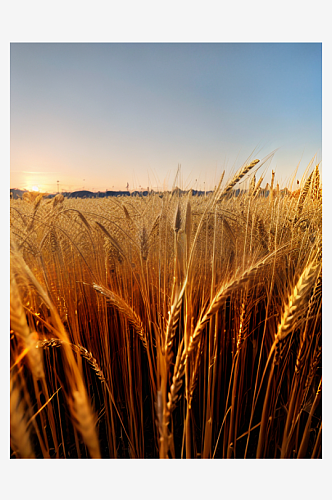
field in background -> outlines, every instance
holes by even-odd
[[[11,457],[75,458],[79,457],[142,458],[318,458],[322,456],[321,365],[322,327],[322,218],[321,185],[318,167],[309,169],[295,197],[281,193],[272,178],[268,197],[260,196],[261,177],[257,182],[253,171],[260,165],[257,160],[244,167],[227,183],[223,177],[213,193],[200,197],[175,189],[171,192],[146,196],[93,199],[65,199],[60,194],[48,201],[38,194],[24,200],[11,200],[11,360],[10,379]],[[233,189],[247,175],[249,188],[235,197]]]

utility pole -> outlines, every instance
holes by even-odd
[[[58,193],[59,195],[59,180],[57,180]]]

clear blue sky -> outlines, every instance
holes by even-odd
[[[229,175],[242,165],[248,157],[261,159],[277,148],[267,173],[266,183],[273,167],[280,184],[285,184],[300,162],[299,177],[315,154],[321,162],[322,118],[322,68],[320,43],[208,43],[126,44],[11,43],[11,187],[31,189],[34,185],[47,192],[55,192],[60,180],[60,189],[73,190],[84,188],[92,190],[125,189],[128,181],[130,189],[162,186],[168,179],[170,187],[180,163],[183,187],[211,188],[223,170]]]

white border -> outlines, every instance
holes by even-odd
[[[6,402],[2,410],[1,467],[4,483],[1,489],[12,498],[40,496],[71,498],[73,494],[82,498],[95,498],[102,493],[117,498],[161,498],[180,497],[202,498],[212,493],[219,497],[230,495],[234,498],[327,498],[327,493],[331,488],[328,482],[328,471],[331,467],[330,452],[331,436],[330,425],[330,371],[327,365],[331,344],[327,311],[331,296],[327,283],[331,269],[328,257],[330,246],[329,218],[331,209],[329,195],[331,160],[328,119],[331,115],[331,44],[328,3],[321,1],[311,2],[282,0],[276,3],[261,1],[223,3],[207,1],[197,4],[187,1],[96,2],[63,1],[54,2],[13,0],[2,5],[0,38],[1,74],[0,111],[1,128],[2,192],[2,285],[1,290],[2,334],[5,339],[9,329],[9,98],[9,42],[85,42],[89,41],[148,42],[170,41],[285,42],[323,42],[323,141],[324,251],[323,255],[324,273],[323,287],[324,297],[323,318],[324,338],[323,361],[324,372],[323,397],[324,405],[323,460],[307,461],[181,461],[79,461],[9,461],[9,366],[7,346],[2,349],[2,400]]]

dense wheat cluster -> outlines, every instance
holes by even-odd
[[[320,458],[322,453],[321,375],[322,227],[321,185],[318,167],[311,167],[293,196],[274,187],[274,173],[268,192],[261,189],[262,177],[256,182],[255,172],[261,164],[256,160],[244,166],[228,183],[222,178],[212,193],[200,197],[174,188],[171,192],[151,193],[147,196],[94,199],[64,199],[62,195],[46,200],[42,195],[11,201],[11,362],[10,375],[11,457],[78,458]],[[249,188],[235,194],[234,188],[243,179]]]

